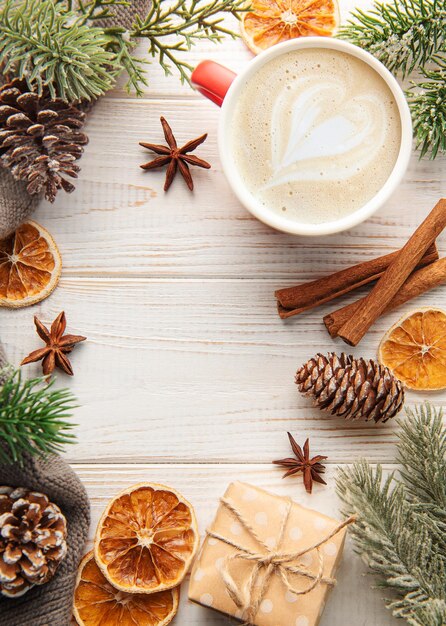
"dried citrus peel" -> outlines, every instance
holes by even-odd
[[[74,598],[73,612],[78,626],[96,626],[103,624],[109,626],[165,626],[171,622],[178,610],[179,592],[178,588],[153,594],[129,594],[115,589],[106,579],[94,560],[93,552],[89,552],[84,558],[79,567]]]
[[[21,225],[12,235],[0,241],[0,306],[11,308],[17,308],[33,305],[49,296],[56,286],[60,278],[62,263],[60,254],[56,244],[48,231],[35,222],[31,221]]]
[[[336,0],[254,0],[250,3],[249,10],[243,13],[241,25],[242,37],[249,48],[256,54],[278,43],[305,36],[333,36],[339,24],[339,8]]]
[[[380,344],[378,356],[381,363],[386,366],[409,388],[420,391],[440,390],[446,388],[446,312],[440,309],[426,307],[409,313],[399,320],[386,334]]]
[[[142,484],[132,487],[117,495],[106,509],[98,525],[94,547],[95,559],[107,580],[116,588],[130,593],[152,593],[174,587],[181,583],[187,572],[198,547],[199,538],[195,516],[192,506],[179,494],[170,488],[152,483]]]

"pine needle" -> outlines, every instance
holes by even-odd
[[[430,511],[432,506],[446,512],[446,430],[443,425],[443,411],[434,409],[430,404],[426,403],[412,410],[407,407],[406,412],[408,420],[397,420],[400,427],[397,462],[402,466],[401,476],[413,501],[427,506]]]
[[[442,58],[436,57],[437,66],[431,70],[421,69],[421,80],[413,83],[412,90],[406,93],[414,122],[414,130],[418,148],[422,157],[428,153],[433,160],[438,154],[446,153],[446,61]]]
[[[372,9],[367,12],[357,9],[352,14],[352,18],[340,29],[338,36],[363,48],[375,56],[397,75],[405,77],[416,71],[421,75],[412,82],[412,88],[406,93],[413,117],[415,138],[421,157],[428,155],[433,159],[439,154],[446,153],[446,0],[392,0],[388,3],[375,2]]]
[[[352,19],[340,29],[338,36],[343,39],[347,39],[353,43],[365,49],[375,56],[391,70],[404,76],[410,73],[418,66],[423,66],[444,48],[446,40],[446,21],[444,17],[446,6],[445,0],[392,0],[388,3],[375,2],[371,11],[365,12],[357,9],[352,14]]]
[[[384,479],[381,465],[374,469],[365,461],[356,462],[351,468],[338,470],[337,490],[345,506],[345,514],[358,514],[358,522],[351,529],[355,543],[356,549],[377,579],[378,585],[393,591],[385,603],[395,616],[406,619],[408,623],[417,626],[443,626],[446,622],[446,562],[445,533],[446,509],[446,431],[442,422],[442,414],[427,404],[413,411],[407,410],[407,419],[398,421],[402,429],[399,435],[398,460],[402,468],[399,476],[391,475]]]
[[[77,13],[70,11],[66,12],[62,3],[56,3],[51,0],[26,0],[19,4],[14,0],[6,0],[0,12],[0,64],[5,74],[9,73],[26,80],[30,89],[35,88],[40,96],[47,86],[52,98],[58,96],[66,101],[90,100],[98,97],[111,87],[120,68],[115,61],[114,56],[107,48],[109,41],[102,29],[82,22]]]
[[[153,0],[148,14],[145,19],[137,18],[131,36],[139,38],[146,38],[149,42],[149,54],[158,60],[166,75],[172,74],[173,67],[177,70],[182,82],[190,82],[189,74],[193,68],[182,57],[182,53],[187,52],[194,45],[204,39],[217,44],[226,36],[236,38],[235,33],[227,28],[224,23],[224,15],[229,14],[239,18],[239,14],[246,9],[246,0],[212,0],[208,3],[201,0],[176,0],[170,3],[163,0]]]
[[[412,504],[414,510],[430,518],[434,529],[438,531],[432,538],[438,545],[444,556],[446,563],[446,430],[443,425],[443,411],[434,408],[427,403],[413,409],[405,409],[409,420],[397,420],[400,427],[397,463],[401,465],[400,475],[408,498]]]
[[[52,390],[54,380],[48,383],[47,379],[43,377],[23,381],[20,370],[4,370],[1,374],[2,383],[0,387],[0,461],[7,463],[17,462],[21,465],[24,452],[44,456],[50,453],[60,452],[64,445],[74,443],[76,438],[70,431],[74,425],[64,420],[71,416],[71,411],[75,408],[74,397],[68,389]]]
[[[237,37],[224,23],[225,13],[237,17],[246,4],[244,0],[152,0],[148,16],[136,18],[134,26],[130,30],[105,22],[109,18],[114,18],[113,7],[131,5],[122,0],[0,0],[0,64],[4,73],[11,73],[26,80],[30,89],[35,89],[40,93],[47,87],[52,98],[57,96],[69,102],[95,99],[110,89],[121,71],[126,71],[128,75],[127,89],[142,95],[144,86],[148,84],[145,69],[146,61],[133,55],[133,50],[138,39],[145,38],[149,41],[149,54],[158,60],[167,75],[177,71],[182,82],[189,81],[192,68],[184,59],[183,53],[202,40],[218,43],[226,36]]]

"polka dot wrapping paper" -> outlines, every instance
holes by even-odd
[[[256,626],[318,626],[327,596],[334,583],[334,576],[342,556],[346,527],[339,529],[340,522],[289,500],[244,483],[236,482],[229,486],[222,500],[193,567],[189,589],[189,600]]]

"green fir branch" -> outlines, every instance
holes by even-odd
[[[113,53],[116,65],[124,70],[128,77],[125,87],[129,93],[133,90],[140,98],[144,93],[143,86],[148,86],[146,71],[147,62],[133,55],[132,51],[135,45],[134,40],[131,40],[129,34],[126,30],[117,26],[112,28],[107,28],[106,32],[109,39],[108,50]]]
[[[443,409],[438,410],[427,403],[413,409],[406,408],[407,420],[397,420],[401,430],[398,435],[399,439],[397,462],[402,466],[400,474],[407,491],[411,495],[412,501],[418,503],[430,511],[442,511],[443,521],[446,514],[446,430],[443,425]]]
[[[365,49],[375,56],[391,70],[396,73],[401,72],[404,77],[419,66],[423,66],[444,48],[446,40],[446,0],[392,0],[388,3],[375,2],[372,11],[366,12],[357,9],[353,12],[352,17],[339,31],[338,37],[345,39]]]
[[[96,21],[114,18],[113,7],[129,6],[130,2],[121,0],[0,0],[0,64],[5,74],[10,73],[26,79],[30,88],[41,93],[47,87],[52,98],[57,96],[69,102],[95,99],[111,88],[120,72],[126,70],[128,77],[127,90],[134,89],[139,96],[143,93],[143,86],[147,85],[145,61],[133,55],[132,51],[138,38],[146,38],[149,42],[149,54],[158,60],[167,75],[176,68],[183,82],[188,81],[192,68],[185,60],[182,54],[203,39],[218,43],[226,36],[237,37],[225,26],[224,18],[227,13],[238,17],[245,0],[153,0],[147,17],[136,17],[134,28],[129,31],[118,26],[98,27]]]
[[[356,549],[377,579],[378,585],[392,592],[386,603],[394,616],[406,619],[412,626],[443,626],[446,622],[446,553],[444,544],[446,453],[446,432],[443,426],[441,413],[427,405],[414,411],[407,411],[407,420],[398,422],[402,428],[398,450],[398,461],[402,466],[400,478],[392,474],[384,480],[382,467],[378,465],[375,470],[365,461],[356,462],[351,468],[339,470],[337,481],[338,493],[344,504],[344,513],[358,515],[358,521],[351,529]]]
[[[433,159],[440,153],[446,153],[446,63],[443,58],[436,57],[437,66],[431,70],[421,69],[422,80],[413,83],[412,89],[406,93],[411,110],[414,124],[414,131],[417,144],[421,156],[428,154]]]
[[[20,4],[13,0],[6,0],[0,12],[0,64],[5,74],[11,73],[26,80],[31,89],[35,88],[40,95],[47,86],[53,99],[58,96],[67,101],[90,100],[96,98],[112,86],[116,75],[120,68],[114,61],[114,55],[107,50],[108,39],[102,29],[80,22],[77,13],[65,11],[61,3],[55,3],[51,0],[26,0]]]
[[[0,390],[0,461],[8,463],[22,463],[24,453],[39,455],[60,452],[64,445],[74,443],[76,438],[70,432],[74,425],[66,421],[75,407],[75,398],[68,389],[53,390],[54,379],[50,382],[44,377],[23,381],[20,370],[6,370],[2,372],[3,380]]]
[[[433,529],[439,532],[432,538],[438,543],[446,565],[446,430],[443,425],[443,410],[437,410],[427,403],[413,409],[406,408],[406,413],[409,419],[397,421],[400,427],[397,462],[401,465],[400,475],[407,495],[413,505],[414,509],[431,518]]]
[[[444,626],[446,623],[446,609],[444,600],[431,600],[426,606],[418,610],[416,619],[417,621],[409,619],[408,622],[414,626]]]
[[[173,67],[177,70],[182,82],[189,82],[192,66],[185,61],[181,54],[187,51],[198,42],[205,39],[218,44],[226,35],[234,39],[237,35],[225,26],[224,18],[225,14],[230,14],[238,18],[241,11],[245,10],[246,4],[245,0],[212,0],[208,3],[201,0],[176,0],[172,2],[166,2],[162,0],[153,0],[150,10],[145,20],[137,17],[131,33],[132,37],[148,39],[149,43],[149,54],[158,60],[166,75],[172,74]]]
[[[446,65],[444,57],[446,53],[446,0],[390,0],[389,4],[376,2],[368,13],[358,9],[352,13],[352,18],[339,31],[338,36],[365,49],[385,64],[391,71],[404,77],[416,71],[420,74],[412,84],[412,88],[406,92],[414,123],[414,134],[421,158],[428,153],[433,160],[438,154],[446,152]]]

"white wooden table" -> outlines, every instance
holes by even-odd
[[[227,186],[217,157],[216,134],[219,109],[172,78],[166,79],[155,63],[150,69],[150,85],[144,98],[135,100],[118,87],[97,105],[86,126],[91,141],[81,162],[82,172],[74,195],[60,195],[54,205],[42,204],[34,217],[54,235],[63,255],[64,268],[60,285],[50,298],[30,310],[0,311],[1,336],[13,364],[40,345],[32,323],[34,313],[48,323],[63,309],[67,313],[69,332],[85,334],[89,341],[73,352],[74,379],[60,373],[57,385],[69,386],[80,400],[76,415],[78,444],[67,449],[66,456],[86,485],[92,501],[92,538],[98,517],[109,499],[123,488],[140,481],[166,482],[181,491],[196,507],[202,532],[213,517],[218,497],[230,481],[240,479],[295,498],[299,502],[337,517],[340,505],[335,494],[336,467],[362,457],[390,465],[394,458],[396,423],[381,426],[348,422],[323,415],[298,393],[293,381],[296,368],[317,351],[342,350],[347,346],[331,341],[320,319],[334,304],[283,323],[277,316],[273,290],[312,279],[400,247],[445,191],[445,158],[430,162],[414,156],[403,184],[383,209],[367,222],[344,234],[316,239],[305,239],[275,232],[252,218],[239,204]],[[384,608],[380,591],[369,590],[373,579],[362,577],[366,570],[348,545],[336,588],[327,605],[321,626],[389,626],[397,623]],[[152,156],[137,145],[139,141],[161,141],[160,114],[168,119],[179,141],[186,141],[208,131],[210,137],[196,153],[213,164],[210,172],[194,168],[195,192],[191,194],[179,177],[166,195],[163,191],[164,171],[145,173],[138,167]],[[306,494],[300,478],[281,481],[282,472],[270,462],[288,455],[287,429],[302,443],[309,435],[313,452],[328,455],[327,487],[316,485],[312,497]],[[191,64],[207,56],[238,70],[251,56],[240,41],[191,52]],[[224,617],[188,603],[185,589],[176,625],[181,626],[228,624]],[[377,322],[354,353],[374,358],[381,335],[411,304]],[[446,289],[421,297],[416,305],[446,305]],[[429,396],[435,403],[445,402],[445,394]],[[39,374],[39,364],[26,368],[29,375]],[[408,393],[409,404],[424,398]],[[438,243],[444,254],[446,237]]]

